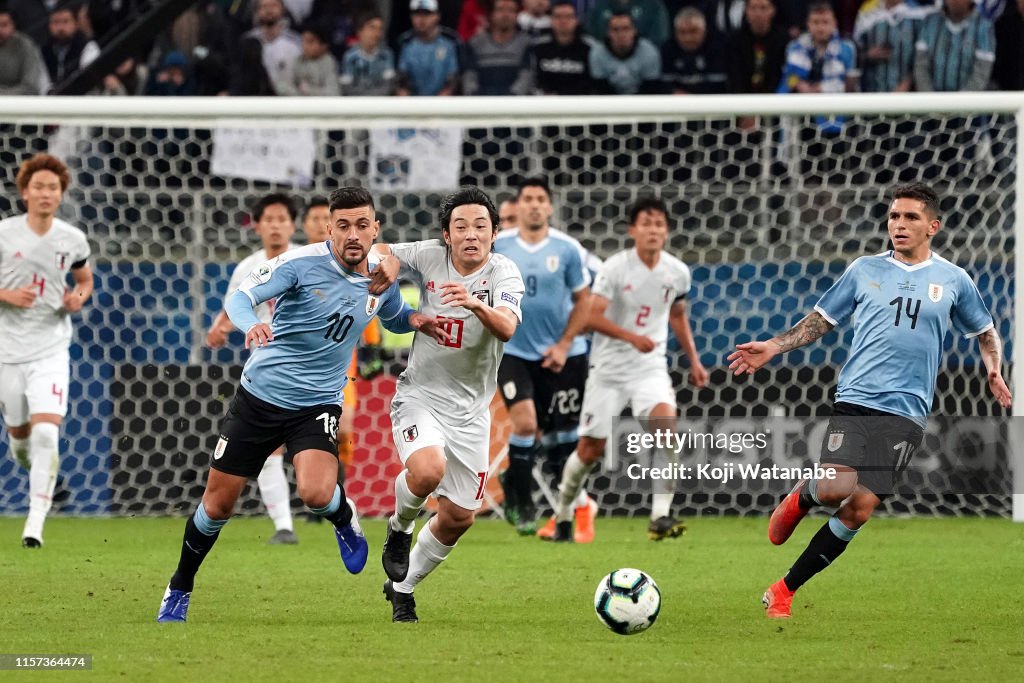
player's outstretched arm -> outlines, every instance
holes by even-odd
[[[749,342],[737,345],[737,350],[728,356],[730,363],[729,369],[738,374],[752,373],[764,366],[777,355],[809,344],[819,339],[834,327],[819,312],[813,311],[793,327],[780,335],[766,341]]]
[[[1011,408],[1012,396],[1001,374],[1001,365],[1002,343],[996,329],[992,328],[977,336],[982,358],[988,374],[988,386],[1001,407],[1006,408]]]
[[[678,300],[671,306],[669,321],[675,335],[688,359],[690,364],[689,379],[690,383],[698,388],[704,387],[708,380],[708,374],[700,360],[700,356],[696,348],[691,326],[689,322],[685,300]]]
[[[590,314],[588,318],[588,326],[591,330],[628,343],[642,353],[648,353],[656,347],[655,342],[648,337],[633,333],[617,325],[605,316],[609,301],[606,297],[594,293],[591,298]]]

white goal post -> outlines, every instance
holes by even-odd
[[[679,248],[716,272],[734,273],[740,298],[755,298],[759,294],[742,283],[744,258],[834,260],[854,247],[857,222],[877,221],[878,216],[850,208],[863,200],[877,203],[884,181],[868,166],[878,159],[899,158],[909,174],[921,149],[870,148],[871,128],[880,119],[893,133],[930,141],[929,119],[967,119],[958,125],[983,143],[984,152],[969,150],[950,132],[941,144],[963,179],[972,180],[973,203],[985,205],[984,178],[996,178],[1003,204],[983,209],[990,222],[983,245],[966,238],[952,246],[978,250],[978,262],[990,267],[1005,296],[1000,313],[1013,319],[1008,332],[1013,349],[1024,336],[1024,295],[1009,296],[1009,283],[1024,284],[1024,176],[1019,158],[1024,147],[1024,92],[890,94],[448,98],[246,98],[0,97],[0,146],[7,172],[5,194],[13,189],[12,159],[52,143],[49,127],[77,127],[90,132],[69,143],[82,154],[80,174],[105,178],[75,196],[72,209],[83,223],[107,220],[103,210],[89,205],[99,198],[112,204],[105,210],[110,221],[149,222],[143,209],[138,216],[124,207],[149,192],[154,198],[149,210],[170,236],[176,222],[194,223],[188,243],[178,255],[157,230],[106,235],[121,243],[101,252],[111,257],[111,278],[131,276],[118,270],[120,259],[146,265],[142,272],[174,262],[174,277],[184,268],[192,280],[174,293],[210,297],[199,277],[206,263],[231,263],[255,243],[247,234],[221,249],[203,226],[204,217],[238,212],[231,193],[254,196],[274,185],[256,182],[208,184],[133,181],[148,172],[163,147],[138,145],[114,129],[138,129],[144,136],[157,129],[308,128],[323,132],[400,128],[458,127],[485,131],[465,141],[466,159],[462,177],[485,174],[495,195],[507,194],[516,175],[547,173],[561,177],[554,187],[561,220],[580,227],[583,244],[605,257],[625,241],[615,230],[622,217],[589,205],[623,203],[642,191],[662,189],[681,205],[713,214],[695,222]],[[348,138],[326,157],[317,159],[319,174],[304,193],[324,194],[341,179],[358,178],[366,169],[347,157],[366,145]],[[433,199],[416,203],[401,197],[390,201],[393,234],[423,236]],[[188,486],[169,474],[166,482],[137,481],[126,473],[133,495],[166,497],[167,510],[175,507],[167,487],[187,492]],[[860,128],[858,143],[823,134],[814,126],[814,116],[846,117]],[[194,334],[185,344],[183,365],[217,360],[203,355],[199,331],[205,312],[186,311]],[[1024,521],[1024,454],[1016,452],[1011,496],[1013,520]],[[177,314],[159,290],[147,301],[156,306],[123,323],[126,328]],[[141,348],[123,353],[95,352],[110,362],[160,363],[163,357]],[[1024,362],[1012,366],[1013,416],[1024,416]],[[795,374],[779,380],[780,403],[797,394],[803,403],[814,400]],[[180,161],[194,170],[210,141],[191,149],[181,140]],[[842,162],[834,165],[805,157],[804,143],[821,146],[822,160],[841,148]],[[724,287],[707,311],[710,316],[736,312]],[[621,152],[636,168],[617,166],[613,172],[593,169]],[[760,134],[735,125],[738,117],[762,117]],[[720,340],[736,332],[714,321],[703,332]],[[954,405],[963,380],[952,377],[943,395]],[[728,391],[719,391],[710,402],[721,408],[731,399]],[[705,168],[690,173],[684,167],[704,155]],[[1014,423],[1016,445],[1024,443],[1024,429]],[[499,156],[523,156],[505,169]],[[644,149],[644,136],[655,139],[656,153]],[[836,220],[838,236],[819,232]],[[775,233],[774,221],[782,214],[789,222]],[[756,232],[741,225],[750,211]],[[798,207],[779,205],[799,194]],[[941,163],[931,179],[943,183]],[[807,251],[778,243],[807,243]],[[808,214],[821,222],[801,227]],[[736,320],[761,320],[749,311]],[[824,356],[829,363],[839,356],[830,348]],[[757,508],[754,503],[737,508],[741,514]],[[106,148],[94,146],[110,132]],[[684,139],[690,158],[678,152]],[[813,365],[815,356],[808,351],[806,364]],[[793,301],[805,302],[802,288]],[[133,466],[150,462],[144,454]],[[819,275],[808,276],[812,290]]]

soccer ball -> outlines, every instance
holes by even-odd
[[[601,622],[614,632],[621,635],[632,635],[643,632],[653,625],[660,611],[661,603],[661,596],[659,588],[650,576],[638,569],[624,568],[615,570],[601,580],[595,593],[594,600],[595,611]]]

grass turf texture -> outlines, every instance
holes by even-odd
[[[365,523],[372,557],[362,575],[345,573],[329,526],[297,522],[298,547],[265,545],[273,527],[266,518],[231,520],[199,574],[187,625],[154,622],[161,595],[177,560],[184,519],[50,519],[44,548],[35,552],[18,548],[22,519],[0,518],[0,573],[4,585],[0,641],[3,653],[93,654],[92,673],[33,673],[33,679],[79,677],[127,680],[424,680],[448,681],[655,680],[873,680],[880,675],[903,680],[1018,680],[1024,665],[1024,527],[995,519],[873,520],[842,558],[798,593],[790,622],[766,620],[759,599],[765,587],[782,575],[824,518],[808,518],[785,547],[772,548],[765,537],[766,519],[697,519],[683,538],[654,544],[645,538],[646,519],[600,519],[594,545],[558,546],[516,537],[511,527],[499,521],[479,521],[453,554],[417,591],[419,625],[393,624],[380,588],[385,576],[379,564],[383,522]],[[634,638],[615,635],[598,622],[591,603],[599,578],[618,567],[637,567],[653,575],[663,593],[663,607],[656,625]]]

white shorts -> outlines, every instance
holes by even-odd
[[[446,459],[445,473],[433,495],[440,497],[445,497],[458,506],[471,511],[481,508],[489,466],[490,412],[486,411],[472,419],[456,421],[443,417],[419,403],[401,402],[395,399],[392,403],[391,418],[394,440],[403,466],[413,453],[425,447],[438,446],[442,448]]]
[[[634,377],[626,382],[611,382],[599,379],[592,374],[588,378],[585,387],[578,435],[598,439],[608,439],[611,433],[613,419],[621,415],[627,404],[631,405],[634,416],[643,417],[649,415],[656,405],[663,403],[676,407],[676,394],[667,371]]]
[[[56,414],[65,417],[67,410],[70,368],[69,352],[64,351],[45,358],[23,363],[10,364],[0,363],[0,412],[8,426],[21,426],[30,423],[30,416],[40,414]]]

